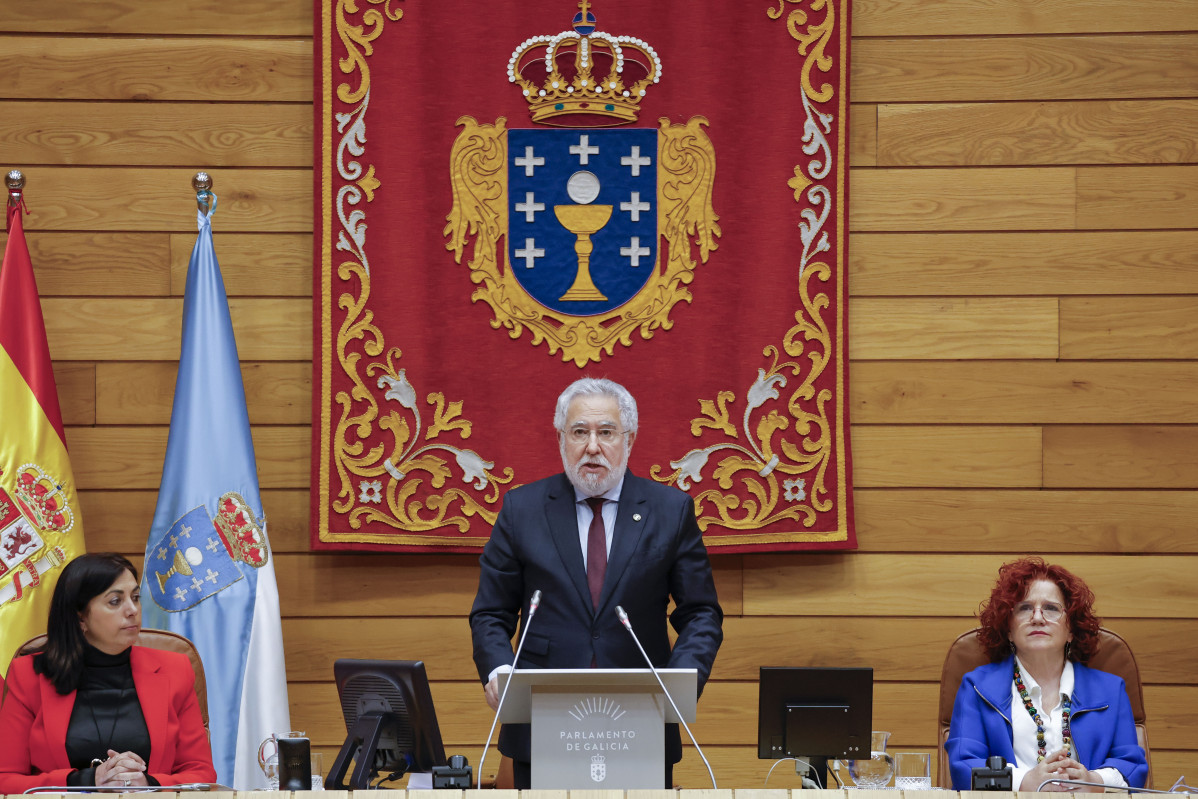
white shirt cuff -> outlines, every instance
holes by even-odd
[[[495,679],[498,674],[503,673],[510,673],[513,669],[512,665],[508,664],[503,664],[492,670],[488,676],[488,684]]]
[[[1098,775],[1104,784],[1111,787],[1128,787],[1126,780],[1118,769],[1107,767],[1093,770],[1094,774]]]

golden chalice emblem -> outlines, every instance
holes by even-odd
[[[554,205],[554,212],[559,222],[577,237],[574,247],[578,260],[578,268],[573,285],[558,299],[562,301],[604,301],[609,299],[599,291],[590,276],[589,267],[590,256],[595,246],[589,237],[605,226],[611,217],[613,205],[590,205],[599,193],[599,182],[597,177],[589,171],[578,171],[571,176],[567,184],[567,192],[576,205]]]
[[[185,576],[190,576],[194,574],[188,560],[180,550],[176,549],[174,555],[173,564],[165,573],[155,572],[160,587],[160,591],[165,591],[165,584],[171,576],[177,574]],[[199,552],[194,548],[189,548],[188,553],[193,563],[198,564],[202,560],[199,556]]]

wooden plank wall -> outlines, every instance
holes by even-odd
[[[872,665],[877,678],[875,726],[893,731],[892,749],[932,749],[940,662],[949,641],[965,628],[1000,563],[1018,553],[1042,553],[1077,570],[1095,587],[1106,622],[1129,638],[1143,667],[1156,784],[1198,772],[1198,671],[1198,400],[1198,3],[1159,0],[855,0],[852,70],[851,385],[860,553],[716,558],[719,588],[728,616],[725,642],[696,729],[724,785],[761,786],[768,764],[755,760],[755,678],[758,665]],[[490,720],[471,670],[466,622],[476,574],[472,558],[315,556],[306,553],[309,461],[311,177],[311,10],[309,0],[109,0],[104,3],[43,0],[0,4],[0,161],[28,173],[29,232],[91,548],[141,554],[167,437],[186,261],[195,235],[189,178],[208,167],[221,197],[217,241],[239,341],[281,593],[293,723],[328,751],[343,736],[330,670],[336,655],[426,659],[447,745],[476,762]],[[677,774],[686,787],[704,787],[707,775],[692,752]],[[780,768],[770,786],[795,784]]]

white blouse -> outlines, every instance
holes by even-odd
[[[1023,779],[1037,764],[1038,752],[1036,724],[1026,707],[1018,689],[1012,679],[1012,702],[1013,748],[1016,762],[1012,766],[1014,790],[1019,791]],[[1065,697],[1071,697],[1074,689],[1074,671],[1072,662],[1067,659],[1060,680],[1061,697],[1051,712],[1045,713],[1041,688],[1016,656],[1029,697],[1044,723],[1046,755],[1064,747],[1063,730],[1063,701]],[[1116,768],[1091,769],[1108,787],[1127,787],[1127,782]],[[1076,758],[1076,752],[1069,752],[1070,756]]]

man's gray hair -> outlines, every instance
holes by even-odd
[[[636,402],[630,392],[620,384],[605,378],[580,378],[568,386],[558,398],[554,418],[555,429],[564,432],[570,403],[575,399],[581,397],[607,396],[616,400],[619,410],[621,424],[627,432],[636,432],[638,428],[638,414]]]

